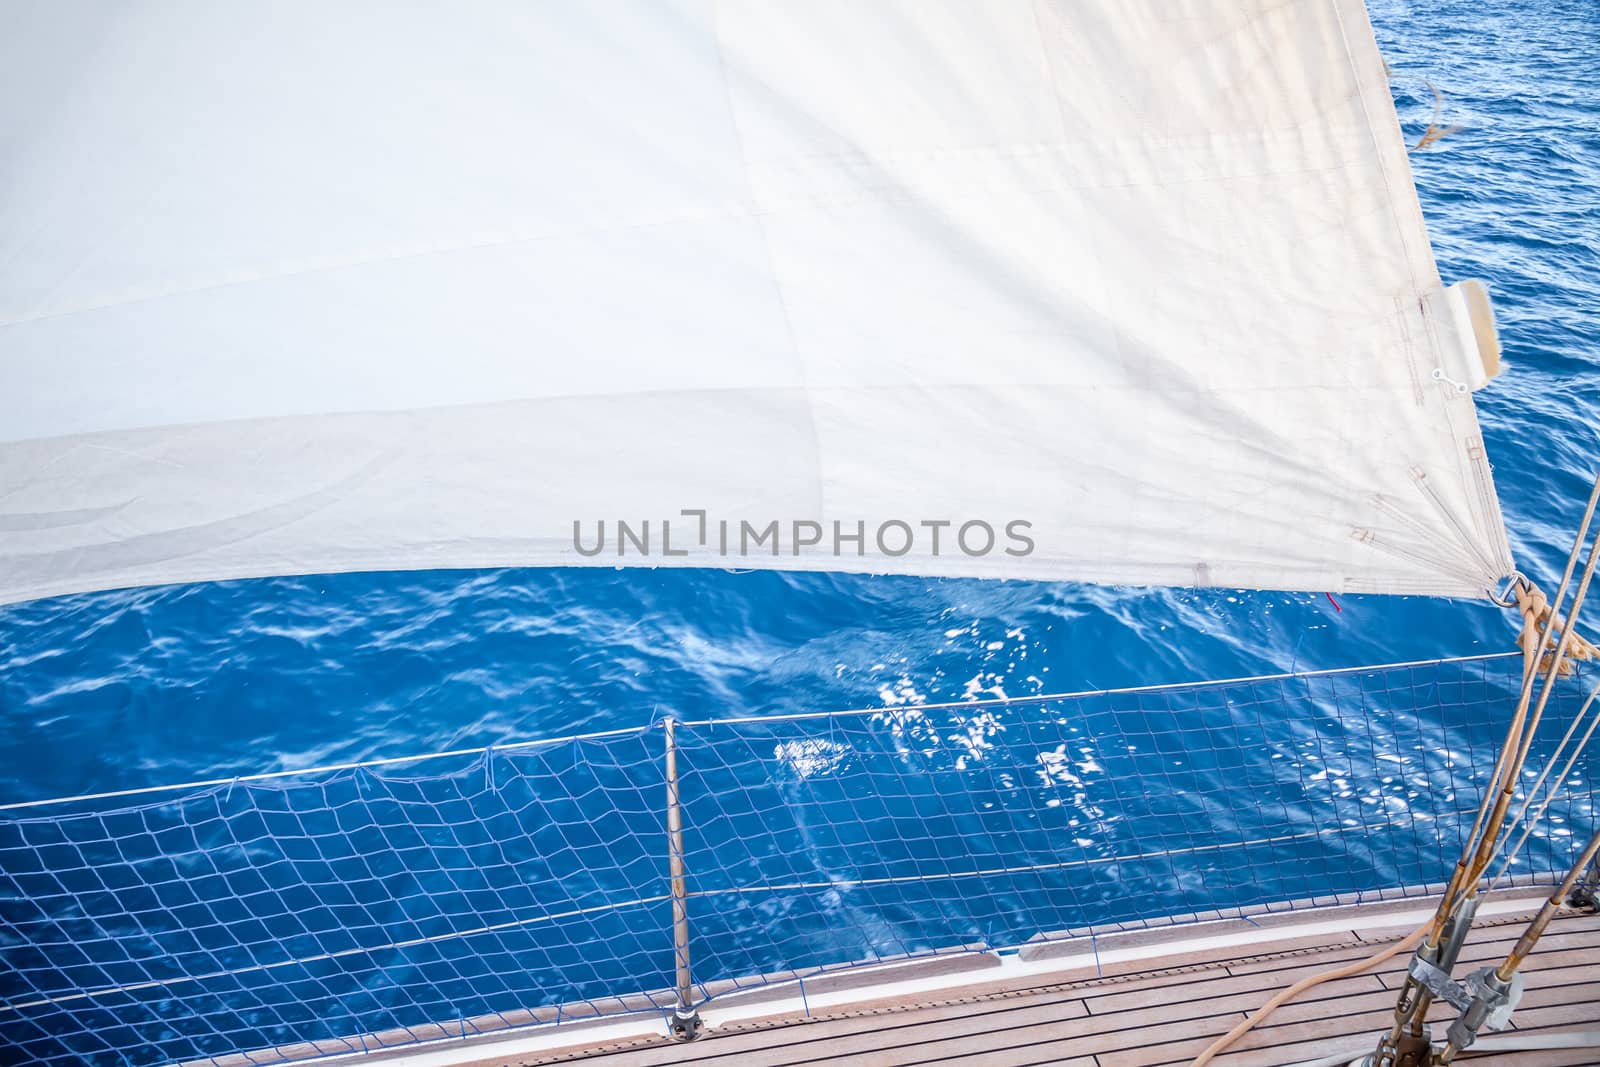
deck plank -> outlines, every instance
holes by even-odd
[[[603,1047],[498,1059],[462,1059],[462,1067],[511,1067],[580,1062],[590,1067],[821,1067],[829,1064],[893,1067],[1181,1067],[1272,995],[1298,979],[1368,957],[1383,945],[1344,929],[1326,934],[1320,948],[1307,948],[1303,934],[1285,942],[1256,942],[1237,959],[1218,958],[1213,949],[1156,956],[1115,976],[1082,978],[1072,971],[991,978],[976,972],[972,984],[932,993],[919,1002],[865,1001],[804,1016],[770,1017],[728,1024],[687,1045],[645,1038]],[[1395,989],[1403,978],[1408,955],[1403,952],[1376,969],[1316,986],[1283,1007],[1216,1060],[1217,1067],[1278,1067],[1373,1042],[1391,1021]],[[1556,1032],[1592,1026],[1600,1014],[1600,916],[1564,915],[1556,919],[1527,969],[1528,989],[1511,1033]],[[1505,919],[1476,932],[1463,953],[1457,974],[1503,957],[1523,926]],[[1485,1062],[1506,1067],[1559,1067],[1600,1062],[1600,1050],[1558,1050],[1496,1054],[1493,1058],[1462,1057],[1461,1063]],[[1438,1005],[1430,1017],[1443,1021],[1454,1013]]]

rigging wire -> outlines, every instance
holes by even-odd
[[[1518,603],[1523,609],[1524,628],[1518,642],[1524,653],[1524,676],[1516,706],[1492,774],[1447,889],[1441,901],[1428,942],[1434,948],[1456,906],[1458,891],[1476,882],[1476,877],[1468,879],[1475,843],[1484,829],[1491,804],[1506,777],[1507,766],[1518,746],[1524,720],[1532,698],[1537,672],[1555,627],[1538,625],[1539,619],[1528,611],[1533,605],[1519,596]],[[1557,613],[1565,598],[1600,501],[1600,476],[1596,477],[1553,600],[1552,613]],[[1564,641],[1570,642],[1571,626],[1562,631]],[[1568,617],[1577,613],[1569,610]],[[1557,661],[1562,650],[1558,647]]]
[[[1553,601],[1524,578],[1513,587],[1524,624],[1518,641],[1524,656],[1524,677],[1512,719],[1462,851],[1434,918],[1400,941],[1365,960],[1303,979],[1270,998],[1263,1006],[1202,1052],[1190,1067],[1203,1067],[1283,1004],[1315,985],[1362,972],[1422,943],[1418,951],[1439,958],[1444,934],[1452,921],[1472,913],[1461,908],[1478,894],[1480,883],[1509,836],[1522,826],[1533,796],[1542,785],[1600,691],[1597,684],[1510,824],[1504,822],[1536,733],[1558,678],[1568,673],[1568,659],[1600,658],[1600,650],[1576,633],[1575,625],[1600,558],[1600,531],[1596,535],[1565,619],[1561,610],[1600,502],[1600,479],[1597,475]],[[1376,1063],[1391,1063],[1395,1045],[1409,1025],[1414,1035],[1421,1035],[1432,994],[1408,973],[1397,1002],[1393,1027],[1380,1041]],[[1570,886],[1600,848],[1600,831],[1496,973],[1507,980],[1537,941]],[[1599,717],[1595,718],[1496,875],[1495,882],[1504,875],[1594,733]],[[1459,945],[1466,931],[1451,930],[1451,945]],[[1533,693],[1542,674],[1543,682],[1536,701]],[[1549,643],[1559,633],[1552,651]]]
[[[1485,980],[1508,988],[1518,969],[1534,949],[1582,874],[1600,853],[1600,829],[1598,827],[1563,880],[1545,902],[1501,964]],[[1428,1062],[1443,1065],[1451,1064],[1459,1053],[1474,1045],[1478,1027],[1475,1021],[1463,1037],[1458,1037],[1456,1025],[1451,1027],[1448,1041],[1435,1059]],[[1472,1010],[1481,1010],[1486,1003],[1480,995],[1473,998]]]
[[[1419,952],[1431,962],[1453,963],[1442,956],[1454,951],[1443,944],[1448,928],[1452,945],[1459,945],[1466,930],[1453,929],[1478,893],[1480,883],[1499,846],[1505,818],[1538,727],[1570,650],[1575,646],[1587,653],[1588,643],[1577,638],[1575,626],[1562,619],[1562,606],[1585,543],[1590,545],[1587,560],[1565,619],[1577,620],[1600,557],[1600,532],[1590,544],[1589,532],[1600,496],[1600,479],[1597,475],[1554,599],[1548,600],[1526,583],[1516,590],[1524,626],[1518,642],[1525,654],[1524,682],[1489,786],[1480,802],[1478,815],[1435,916],[1431,930]],[[1380,1045],[1379,1063],[1396,1047],[1407,1027],[1417,1040],[1425,1033],[1425,1017],[1434,997],[1416,978],[1408,976],[1397,1000],[1394,1025]],[[1561,634],[1547,658],[1546,651],[1554,634]],[[1537,700],[1533,699],[1535,684],[1543,676]]]
[[[1449,970],[1470,926],[1481,881],[1502,846],[1503,824],[1540,722],[1559,678],[1567,672],[1566,659],[1573,652],[1584,658],[1594,655],[1595,647],[1576,635],[1576,625],[1600,556],[1600,532],[1591,544],[1589,534],[1600,495],[1600,478],[1597,474],[1554,599],[1548,600],[1528,582],[1520,583],[1515,590],[1524,625],[1518,643],[1524,654],[1524,682],[1488,789],[1480,802],[1479,812],[1424,943],[1417,949],[1417,958]],[[1387,1065],[1399,1059],[1404,1034],[1409,1030],[1410,1057],[1415,1057],[1417,1045],[1426,1045],[1426,1016],[1434,994],[1409,972],[1396,1001],[1393,1025],[1380,1040],[1373,1062]],[[1564,620],[1561,609],[1585,543],[1590,544],[1588,558]],[[1518,963],[1509,958],[1496,975],[1508,980]],[[1560,632],[1552,653],[1545,655],[1553,634]],[[1542,674],[1543,683],[1535,703],[1532,694]],[[1532,942],[1539,936],[1531,925]]]
[[[1580,756],[1584,754],[1591,739],[1600,723],[1600,714],[1592,720],[1557,777],[1547,790],[1532,818],[1523,825],[1534,798],[1560,758],[1566,746],[1600,694],[1599,682],[1592,689],[1539,777],[1526,793],[1522,807],[1507,828],[1507,837],[1521,828],[1521,833],[1491,880],[1486,890],[1491,892],[1509,870],[1532,832],[1537,828],[1550,804],[1564,786],[1567,778]]]

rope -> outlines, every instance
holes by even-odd
[[[1523,620],[1523,628],[1516,641],[1525,658],[1525,670],[1534,671],[1542,669],[1547,665],[1535,662],[1536,651],[1544,643],[1546,631],[1550,631],[1550,638],[1557,638],[1564,630],[1567,621],[1556,614],[1543,591],[1531,583],[1523,582],[1516,585],[1513,591]],[[1573,632],[1566,653],[1558,666],[1560,676],[1569,676],[1573,670],[1573,661],[1600,659],[1600,649],[1581,635]]]
[[[1524,623],[1517,642],[1524,656],[1525,691],[1539,672],[1550,678],[1569,675],[1573,671],[1572,660],[1600,659],[1600,649],[1573,630],[1568,634],[1566,621],[1553,609],[1544,593],[1530,582],[1520,581],[1512,589]],[[1363,972],[1413,947],[1427,935],[1434,925],[1431,921],[1372,957],[1339,968],[1303,979],[1276,994],[1254,1013],[1214,1042],[1192,1062],[1191,1067],[1203,1067],[1269,1016],[1276,1008],[1316,985]],[[1505,769],[1505,777],[1499,781],[1515,781],[1521,770],[1538,718],[1537,713],[1526,727],[1516,748],[1516,756]],[[1465,885],[1473,887],[1499,850],[1496,840],[1493,852],[1481,858],[1481,867],[1476,865]],[[1581,602],[1594,561],[1591,555],[1590,567],[1574,601],[1574,611]],[[1512,853],[1513,857],[1545,808],[1541,806]],[[1561,786],[1571,765],[1570,761],[1551,790],[1551,796]],[[1578,545],[1574,549],[1574,560],[1588,526],[1586,515],[1585,530],[1580,532]],[[1539,705],[1541,712],[1548,695],[1549,682]],[[1579,753],[1590,738],[1587,732],[1578,747]],[[1498,839],[1498,827],[1491,822],[1490,831]],[[1516,821],[1520,822],[1528,807],[1526,802]],[[1480,809],[1479,822],[1483,819],[1486,809]],[[1564,747],[1572,732],[1561,742]],[[1595,492],[1600,496],[1600,481]],[[1592,512],[1594,501],[1591,497],[1590,507]],[[1508,737],[1508,747],[1514,738]]]
[[[1573,660],[1596,658],[1597,650],[1555,611],[1541,589],[1524,579],[1512,588],[1524,623],[1517,640],[1524,659],[1523,690],[1497,764],[1451,885],[1441,902],[1441,909],[1434,922],[1437,936],[1448,912],[1472,894],[1501,848],[1502,820],[1520,776],[1557,677],[1571,674]],[[1599,476],[1557,592],[1557,601],[1562,601],[1587,537],[1591,520],[1600,497]],[[1571,602],[1570,612],[1574,618],[1582,606],[1595,570],[1600,543],[1598,536]],[[1542,676],[1545,682],[1536,702],[1530,703],[1538,678]],[[1498,793],[1499,799],[1491,808],[1490,799]]]
[[[1394,956],[1415,946],[1430,929],[1432,923],[1426,923],[1405,937],[1370,957],[1335,969],[1304,978],[1276,994],[1252,1015],[1214,1042],[1191,1063],[1190,1067],[1204,1067],[1283,1004],[1309,989],[1324,983],[1358,974],[1383,963]]]
[[[1501,796],[1486,826],[1466,875],[1452,890],[1461,892],[1460,900],[1471,896],[1504,845],[1501,822],[1515,784],[1519,781],[1556,678],[1572,674],[1574,660],[1600,658],[1600,650],[1570,626],[1552,606],[1542,590],[1525,579],[1512,588],[1524,623],[1517,642],[1524,656],[1524,693],[1485,800],[1498,789]],[[1599,476],[1556,597],[1563,600],[1575,564],[1588,534],[1589,523],[1600,495]],[[1570,605],[1571,616],[1575,618],[1583,603],[1596,565],[1600,542],[1598,535]],[[1540,675],[1546,682],[1531,710],[1526,704]],[[1455,907],[1451,890],[1447,892],[1440,909]],[[1528,809],[1526,801],[1514,824]],[[1480,808],[1479,823],[1488,809]],[[1478,834],[1476,822],[1469,840]],[[1435,920],[1436,931],[1443,913]],[[1524,722],[1523,711],[1531,712]]]
[[[1572,660],[1596,658],[1596,647],[1578,634],[1556,608],[1563,603],[1600,499],[1600,480],[1597,476],[1557,592],[1555,608],[1541,591],[1523,577],[1511,587],[1524,623],[1518,638],[1524,661],[1522,690],[1488,789],[1480,805],[1478,816],[1432,923],[1426,932],[1428,950],[1436,949],[1452,915],[1478,892],[1479,883],[1503,846],[1502,824],[1557,677],[1572,673]],[[1410,974],[1398,998],[1394,1025],[1378,1045],[1379,1058],[1393,1049],[1407,1025],[1417,1035],[1433,998]],[[1600,539],[1597,535],[1570,604],[1569,618],[1577,619],[1600,556]],[[1507,981],[1516,964],[1510,958],[1497,973]],[[1540,676],[1545,680],[1536,703],[1529,704]],[[1540,931],[1529,929],[1529,949]],[[1516,821],[1527,811],[1526,801]]]

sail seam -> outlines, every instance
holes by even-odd
[[[1399,198],[1396,194],[1397,181],[1391,171],[1391,162],[1379,137],[1368,84],[1363,65],[1356,56],[1345,11],[1348,0],[1334,0],[1332,5],[1342,44],[1366,123],[1374,154],[1383,182],[1386,203],[1396,230],[1401,235],[1400,250],[1413,284],[1420,288],[1424,279],[1419,278],[1409,242],[1403,237],[1408,228],[1401,217]],[[1373,51],[1377,52],[1376,36],[1366,18],[1364,0],[1354,0],[1353,6],[1361,12],[1366,29],[1365,40],[1371,42]],[[1385,82],[1385,101],[1388,105],[1388,115],[1393,118],[1394,143],[1403,145],[1398,119],[1388,95]],[[1415,220],[1421,222],[1420,204],[1416,202],[1413,182],[1408,181],[1405,186],[1411,194],[1410,200],[1416,204]],[[1432,272],[1431,284],[1438,284],[1436,267]],[[1386,70],[1379,53],[1379,70]]]
[[[1441,321],[1427,299],[1418,299],[1418,309],[1430,346],[1430,360],[1435,365],[1432,375],[1440,391],[1439,407],[1452,440],[1458,450],[1455,459],[1467,485],[1466,504],[1476,536],[1468,532],[1453,509],[1448,508],[1430,485],[1419,479],[1419,483],[1436,508],[1456,530],[1458,535],[1480,561],[1487,575],[1494,579],[1505,577],[1514,569],[1504,531],[1504,520],[1497,502],[1488,502],[1493,496],[1492,482],[1488,482],[1487,463],[1470,387],[1452,381],[1445,373],[1445,343],[1440,330],[1455,329],[1454,324]],[[1463,406],[1467,425],[1461,426]]]
[[[1380,494],[1374,497],[1374,504],[1395,520],[1432,547],[1445,553],[1449,559],[1436,557],[1436,568],[1458,577],[1476,578],[1479,573],[1471,556],[1464,552],[1459,545],[1446,541],[1442,542],[1437,539],[1435,532]]]
[[[1426,473],[1419,469],[1413,469],[1413,477],[1418,487],[1455,532],[1460,541],[1460,545],[1469,551],[1471,555],[1482,567],[1485,573],[1493,572],[1495,568],[1494,561],[1483,552],[1478,538],[1473,537],[1461,520],[1459,515],[1438,495],[1428,480]],[[1493,574],[1492,577],[1499,578],[1501,574]]]
[[[1352,534],[1361,542],[1400,558],[1436,571],[1460,578],[1464,576],[1453,568],[1444,567],[1436,557],[1427,556],[1414,550],[1394,543],[1385,539],[1373,531],[1357,529]]]
[[[1468,460],[1475,488],[1479,496],[1480,518],[1487,526],[1487,542],[1493,546],[1498,568],[1503,576],[1512,574],[1515,570],[1515,562],[1511,553],[1502,509],[1493,486],[1492,469],[1481,435],[1475,435],[1466,441]]]

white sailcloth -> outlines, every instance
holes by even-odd
[[[140,2],[109,8],[86,3],[7,5],[0,19],[0,602],[123,586],[294,573],[523,564],[759,567],[1481,596],[1512,566],[1469,391],[1485,373],[1462,292],[1441,289],[1372,31],[1360,0],[482,0],[460,5]]]

